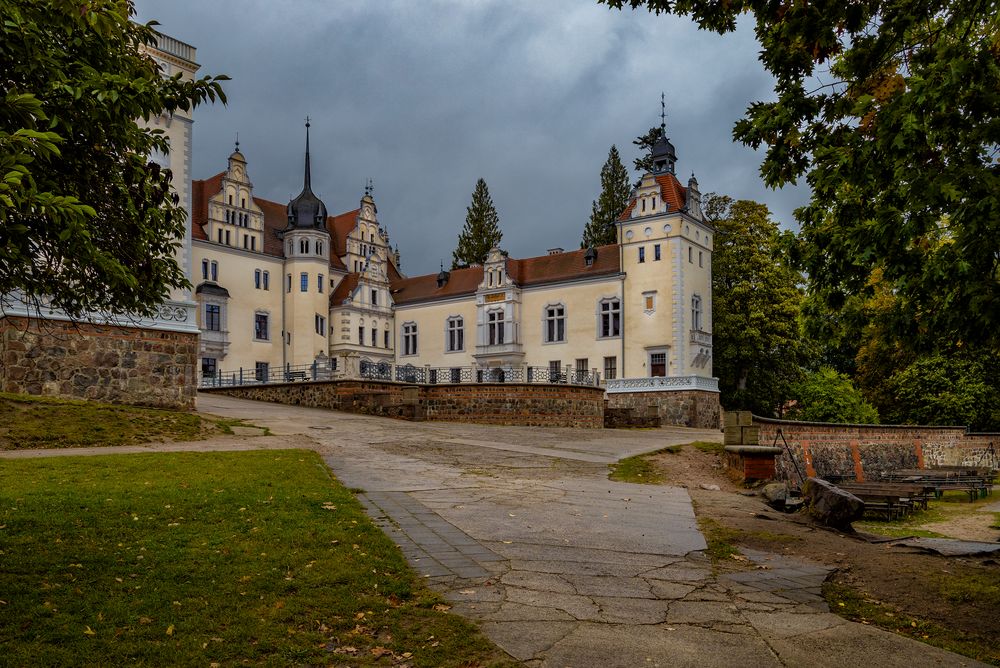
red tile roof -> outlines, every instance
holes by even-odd
[[[597,257],[592,267],[585,266],[585,249],[518,260],[514,259],[508,260],[508,272],[517,285],[524,287],[597,276],[615,275],[620,272],[620,258],[618,244],[597,247]],[[437,273],[391,281],[393,301],[397,305],[469,295],[474,294],[482,281],[483,269],[480,265],[463,269],[452,270],[447,283],[439,288],[437,284]]]
[[[686,200],[686,189],[679,182],[674,174],[670,173],[666,173],[654,177],[655,181],[659,185],[661,194],[661,199],[668,204],[668,211],[677,211],[684,207]],[[636,203],[636,198],[633,198],[618,219],[622,221],[628,220]]]
[[[342,304],[345,299],[349,297],[358,284],[360,274],[353,272],[346,275],[337,286],[330,296],[330,302],[331,306],[338,306]]]
[[[192,185],[192,210],[191,214],[193,238],[209,241],[205,228],[208,218],[208,203],[210,198],[220,192],[225,171],[204,180],[193,180]],[[253,201],[261,208],[264,217],[263,254],[284,258],[283,245],[276,233],[288,227],[287,206],[255,196]],[[346,240],[348,233],[354,229],[359,209],[355,209],[335,216],[327,217],[327,230],[331,233],[330,264],[334,267],[347,270],[340,257],[346,254]],[[390,274],[396,269],[392,267]]]

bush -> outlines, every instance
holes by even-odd
[[[820,422],[875,424],[879,422],[879,415],[875,408],[869,404],[855,387],[850,378],[828,367],[823,367],[817,371],[807,374],[806,378],[795,387],[794,395],[798,400],[798,406],[788,414],[791,419]]]

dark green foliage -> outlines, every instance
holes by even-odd
[[[823,367],[818,370],[810,373],[794,388],[793,393],[797,400],[797,406],[788,415],[789,419],[818,422],[850,423],[861,424],[875,424],[879,421],[878,411],[869,404],[855,387],[850,378],[828,367]]]
[[[174,258],[176,246],[185,233],[185,214],[170,189],[171,175],[147,158],[156,152],[168,153],[168,141],[160,131],[139,128],[135,120],[191,108],[204,101],[225,98],[219,82],[227,77],[206,77],[193,81],[181,81],[180,74],[164,80],[155,62],[138,50],[154,41],[154,30],[128,21],[134,12],[131,0],[0,0],[0,82],[0,176],[0,294],[20,291],[32,302],[43,300],[77,318],[87,312],[150,314],[171,289],[188,285]]]
[[[884,383],[892,401],[883,408],[885,419],[891,422],[936,425],[966,425],[981,430],[1000,430],[1000,385],[996,360],[962,353],[949,355],[935,353],[920,357],[888,378]]]
[[[802,373],[803,351],[799,335],[798,317],[803,295],[797,286],[800,276],[788,265],[787,244],[765,205],[746,200],[733,201],[730,197],[708,194],[705,199],[705,213],[717,228],[713,260],[713,373],[719,378],[722,404],[729,410],[751,410],[763,416],[778,415]]]
[[[722,33],[734,31],[737,18],[746,12],[755,19],[762,64],[775,76],[775,102],[754,102],[734,128],[734,137],[752,148],[766,147],[761,173],[768,186],[779,186],[805,176],[812,190],[812,201],[797,212],[804,242],[803,265],[817,291],[836,312],[850,295],[865,294],[872,269],[879,269],[896,296],[891,327],[913,345],[931,349],[942,340],[997,347],[1000,317],[1000,77],[999,2],[995,0],[894,0],[797,2],[681,0],[599,0],[613,7],[631,6],[690,16],[703,28]]]
[[[616,221],[628,204],[631,193],[628,171],[622,163],[617,148],[614,144],[610,149],[608,157],[601,171],[601,193],[598,200],[593,202],[591,217],[584,230],[581,248],[595,247],[617,242],[617,234]]]
[[[466,222],[459,236],[457,247],[453,253],[452,269],[478,264],[483,264],[490,250],[499,245],[502,235],[499,225],[499,218],[489,193],[488,187],[484,179],[479,178],[473,191],[471,203],[467,210]]]
[[[663,128],[657,126],[650,129],[647,133],[636,138],[633,142],[634,145],[640,148],[640,157],[634,159],[634,168],[640,175],[653,171],[653,164],[651,152],[653,146],[663,133]]]

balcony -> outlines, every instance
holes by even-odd
[[[712,347],[712,334],[710,333],[693,329],[691,331],[690,343],[697,346],[708,347]]]

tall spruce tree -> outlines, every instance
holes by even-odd
[[[467,210],[466,223],[459,236],[457,246],[453,254],[452,270],[475,264],[483,264],[489,251],[500,243],[502,235],[499,225],[499,218],[489,193],[488,187],[484,179],[479,178],[473,191],[471,203]]]
[[[593,247],[615,243],[617,239],[615,222],[627,205],[631,194],[628,171],[621,161],[617,147],[612,145],[607,159],[601,171],[601,193],[598,200],[592,203],[592,213],[589,221],[585,227],[581,244],[581,248]]]

